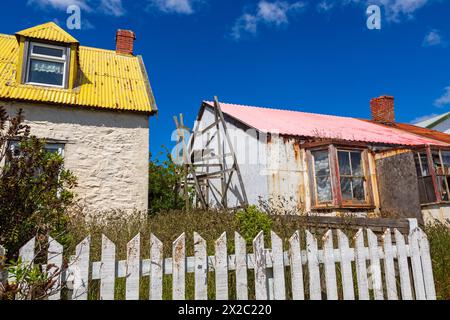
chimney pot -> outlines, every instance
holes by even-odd
[[[371,99],[370,104],[372,116],[372,120],[378,122],[387,124],[391,124],[395,122],[394,103],[394,97],[385,95],[377,98]]]
[[[126,30],[118,29],[116,35],[116,52],[120,54],[124,54],[133,55],[133,51],[134,41],[136,37],[134,32],[130,30]]]

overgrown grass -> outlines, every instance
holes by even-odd
[[[234,254],[234,234],[237,230],[247,241],[248,252],[253,252],[251,239],[258,233],[260,229],[264,230],[266,247],[270,247],[270,229],[275,232],[284,240],[284,249],[288,249],[288,241],[295,231],[299,229],[301,236],[301,246],[305,249],[304,231],[307,229],[316,235],[319,242],[325,231],[323,227],[311,225],[300,217],[295,218],[276,215],[260,216],[265,214],[252,211],[248,214],[197,210],[192,210],[188,212],[178,211],[169,211],[143,218],[137,214],[131,215],[117,215],[106,220],[91,221],[87,223],[82,219],[76,219],[72,221],[70,232],[74,240],[70,248],[66,249],[66,254],[73,254],[75,245],[90,233],[91,237],[91,260],[101,261],[101,235],[104,234],[116,244],[117,260],[126,260],[126,245],[137,233],[141,233],[141,256],[144,260],[149,258],[149,243],[151,233],[155,234],[164,244],[164,257],[172,257],[172,243],[181,233],[186,232],[186,256],[194,256],[193,232],[197,232],[206,240],[208,255],[214,255],[214,243],[223,232],[227,232],[228,254]],[[440,224],[428,225],[426,229],[430,243],[437,294],[439,299],[450,299],[450,232],[448,226]],[[163,299],[172,299],[172,275],[165,275],[163,279]],[[186,274],[186,298],[194,299],[194,274]],[[149,299],[149,284],[148,277],[142,277],[140,285],[140,299]],[[125,299],[125,279],[116,279],[116,299]],[[215,285],[214,272],[208,279],[208,299],[215,299]],[[99,281],[91,281],[90,288],[90,299],[96,299],[99,295]],[[230,271],[229,278],[230,298],[236,298],[234,273]],[[248,272],[249,298],[254,299],[254,291],[253,272]],[[351,243],[356,230],[345,225],[341,228],[349,237]],[[289,267],[286,272],[287,297],[292,298],[290,283]],[[339,264],[337,264],[337,279],[340,283]],[[261,228],[254,228],[254,224],[259,224]],[[308,287],[305,288],[306,297],[308,297]],[[305,268],[304,277],[309,276]],[[309,281],[305,281],[306,287]]]

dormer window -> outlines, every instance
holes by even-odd
[[[68,56],[69,51],[67,47],[31,42],[29,48],[26,67],[27,66],[25,78],[25,83],[30,84],[48,86],[62,88],[66,87]]]

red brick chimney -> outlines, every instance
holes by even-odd
[[[126,54],[133,55],[133,51],[134,41],[136,39],[135,34],[133,31],[129,30],[124,30],[118,29],[116,35],[116,52],[120,54]]]
[[[394,104],[394,96],[381,96],[377,98],[373,98],[370,102],[371,111],[372,115],[372,120],[378,122],[390,124],[395,122]]]

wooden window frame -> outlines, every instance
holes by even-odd
[[[341,208],[370,209],[374,209],[374,203],[373,190],[368,157],[369,150],[366,148],[331,144],[326,146],[314,147],[307,150],[307,157],[309,181],[312,206],[313,209],[336,209]],[[339,150],[346,151],[356,151],[361,152],[361,162],[363,173],[365,200],[361,201],[349,200],[343,200],[340,179],[338,153]],[[328,202],[318,202],[317,193],[317,185],[316,180],[314,158],[312,154],[315,151],[323,151],[328,150],[328,156],[330,164],[330,176],[331,182],[332,200]]]

